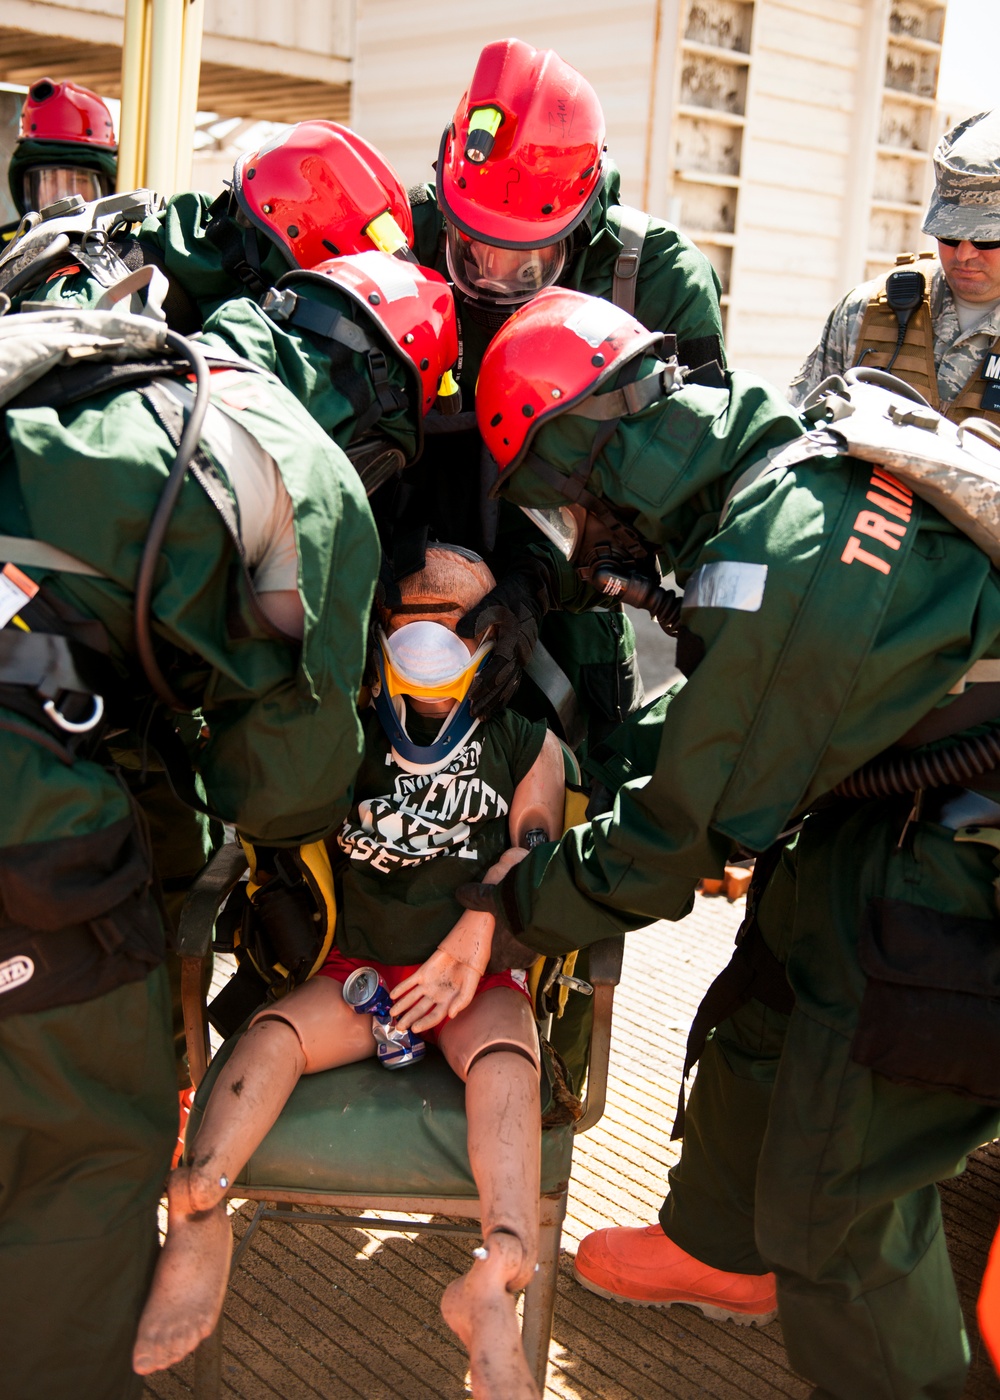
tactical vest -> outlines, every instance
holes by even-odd
[[[920,304],[909,319],[900,351],[893,364],[891,372],[915,388],[949,421],[959,423],[969,417],[983,417],[1000,427],[1000,411],[982,408],[984,385],[980,368],[976,369],[958,394],[946,404],[941,404],[934,355],[934,336],[929,297],[932,277],[939,265],[933,253],[923,252],[916,255],[909,253],[897,255],[896,267],[913,266],[924,278],[924,294]],[[886,297],[886,282],[891,273],[881,276],[865,311],[856,348],[853,364],[871,368],[885,368],[892,356],[898,338],[898,320]],[[1000,353],[1000,338],[991,347],[991,354]]]

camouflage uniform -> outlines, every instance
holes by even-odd
[[[1000,240],[1000,109],[971,117],[943,135],[934,152],[935,189],[921,230],[934,238]],[[942,411],[962,389],[1000,335],[1000,303],[984,309],[984,318],[964,332],[960,329],[955,300],[939,265],[934,269],[929,297],[934,339],[933,349]],[[865,311],[879,278],[852,289],[829,315],[820,339],[789,386],[789,398],[797,406],[825,376],[843,372],[853,364]]]
[[[934,356],[942,408],[959,392],[982,363],[986,354],[1000,335],[1000,305],[995,305],[981,322],[964,332],[960,328],[955,301],[940,266],[936,265],[931,279],[930,304],[934,335]],[[829,375],[842,373],[854,364],[862,322],[870,300],[881,279],[874,279],[856,287],[845,296],[828,317],[819,341],[789,385],[788,397],[797,407],[812,389]]]

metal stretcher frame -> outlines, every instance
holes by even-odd
[[[233,1185],[226,1195],[260,1202],[232,1259],[234,1272],[259,1225],[267,1220],[321,1224],[335,1228],[479,1235],[480,1206],[477,1198],[427,1195],[407,1197],[282,1190],[279,1202],[273,1191]],[[187,896],[180,918],[177,945],[181,960],[182,1003],[190,1071],[196,1088],[207,1071],[210,1049],[203,974],[219,909],[248,866],[241,846],[225,845],[212,858]],[[557,1284],[561,1229],[567,1206],[568,1180],[558,1191],[540,1196],[538,1272],[525,1292],[522,1331],[523,1348],[540,1391],[544,1391]],[[594,987],[588,1075],[582,1115],[573,1127],[576,1133],[588,1131],[603,1115],[606,1101],[614,990],[620,979],[624,940],[614,936],[590,946],[589,980]],[[216,1400],[221,1391],[222,1319],[216,1330],[195,1352],[194,1400]],[[389,1219],[366,1215],[304,1214],[301,1207],[324,1206],[341,1211],[381,1211],[452,1216],[470,1224]]]

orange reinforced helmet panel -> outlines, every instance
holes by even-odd
[[[476,395],[476,412],[482,438],[501,468],[501,479],[520,463],[535,433],[545,422],[587,399],[629,360],[662,342],[662,332],[649,330],[628,313],[606,301],[570,289],[552,288],[545,290],[512,316],[489,344],[482,361]]]
[[[33,140],[77,143],[116,151],[117,141],[110,111],[102,99],[92,91],[71,81],[56,82],[44,77],[30,87],[21,112],[19,136],[21,140]]]
[[[281,249],[292,267],[311,268],[334,257],[377,249],[406,255],[413,239],[412,215],[404,187],[393,169],[375,148],[351,130],[328,120],[302,121],[254,151],[242,155],[235,164],[233,189],[240,211]]]
[[[522,41],[509,38],[484,47],[469,87],[442,139],[437,166],[438,205],[449,223],[473,240],[510,249],[539,249],[561,242],[582,221],[600,190],[604,175],[605,123],[599,100],[587,80],[551,50],[537,50]]]

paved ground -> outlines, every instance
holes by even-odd
[[[640,670],[647,696],[651,698],[659,694],[681,677],[675,666],[676,643],[673,638],[667,636],[649,614],[632,608],[626,608],[635,630],[637,639],[637,653],[640,660]],[[665,586],[670,587],[673,583],[672,578],[665,581]]]
[[[727,959],[743,906],[698,897],[694,913],[680,926],[661,925],[629,938],[623,982],[618,994],[608,1110],[601,1124],[577,1143],[545,1400],[673,1400],[807,1397],[810,1389],[789,1371],[777,1323],[761,1331],[710,1322],[685,1307],[662,1311],[619,1307],[583,1291],[571,1280],[571,1259],[584,1232],[607,1223],[649,1223],[661,1202],[666,1170],[676,1155],[668,1140],[685,1037],[691,1013],[703,989]],[[463,1268],[469,1246],[440,1237],[338,1232],[307,1226],[262,1228],[231,1286],[226,1312],[223,1394],[248,1400],[454,1400],[467,1395],[463,1355],[440,1318],[437,1305],[442,1289]],[[972,1400],[1000,1397],[1000,1390],[973,1330],[974,1300],[987,1249],[1000,1209],[1000,1148],[999,1144],[976,1155],[964,1177],[943,1189],[954,1263],[973,1337],[974,1367],[966,1394]],[[169,1400],[190,1395],[191,1362],[153,1379],[147,1393]],[[647,1014],[651,986],[663,1011],[656,1019]],[[242,1234],[248,1207],[234,1214],[235,1232]]]

